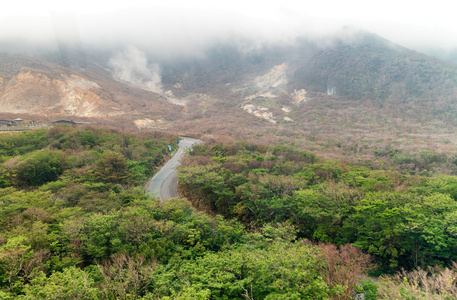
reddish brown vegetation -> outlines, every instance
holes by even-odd
[[[349,244],[338,247],[332,244],[328,244],[320,243],[318,246],[322,251],[326,264],[325,271],[323,274],[324,281],[331,287],[338,285],[347,287],[341,295],[334,296],[333,299],[339,299],[344,300],[351,299],[354,293],[354,289],[357,283],[367,271],[373,267],[372,263],[372,259],[369,254],[364,254],[361,250]]]

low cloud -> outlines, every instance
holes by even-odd
[[[244,52],[254,50],[268,44],[280,44],[291,43],[299,36],[318,39],[348,25],[370,31],[401,45],[421,51],[430,47],[450,49],[457,47],[457,28],[453,10],[442,10],[447,6],[444,0],[439,0],[431,6],[427,2],[421,3],[408,1],[404,2],[391,0],[378,5],[357,0],[341,1],[305,1],[285,0],[278,2],[244,1],[238,0],[227,2],[197,0],[193,1],[173,0],[160,2],[156,1],[136,0],[111,2],[82,0],[76,2],[43,0],[31,2],[26,5],[21,1],[11,2],[6,9],[0,11],[0,27],[9,29],[0,31],[0,50],[13,50],[20,51],[21,45],[28,50],[47,49],[55,52],[63,35],[61,29],[65,27],[51,18],[51,12],[64,13],[69,11],[73,13],[81,43],[84,48],[106,51],[129,45],[133,45],[157,61],[174,60],[182,58],[203,56],[207,48],[213,45],[228,42],[235,43]]]
[[[127,82],[135,86],[157,93],[161,93],[161,81],[160,68],[158,64],[150,63],[144,53],[133,46],[127,46],[124,50],[113,55],[109,61],[109,65],[112,70],[113,77],[118,80]]]

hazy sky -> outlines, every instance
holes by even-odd
[[[120,42],[134,45],[141,48],[160,49],[169,53],[187,51],[191,52],[211,42],[230,38],[249,39],[265,42],[291,39],[298,35],[309,34],[313,35],[324,34],[346,25],[362,28],[376,33],[401,45],[418,50],[426,48],[443,48],[447,49],[457,47],[457,20],[455,11],[448,0],[422,1],[399,0],[371,1],[347,0],[343,1],[333,0],[306,1],[290,0],[264,1],[237,0],[225,1],[215,0],[211,1],[193,0],[174,1],[170,0],[137,0],[119,1],[75,0],[71,1],[59,0],[14,0],[3,4],[0,13],[0,39],[11,38],[21,41],[26,40],[35,43],[54,43],[60,29],[69,24],[61,24],[63,18],[75,23],[78,34],[83,43],[109,46]]]

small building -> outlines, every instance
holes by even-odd
[[[17,118],[14,120],[16,123],[20,123],[23,122],[23,119],[19,118]]]
[[[10,127],[15,125],[15,121],[9,120],[0,120],[0,127]]]
[[[54,125],[76,125],[76,123],[74,121],[70,120],[59,120],[51,123]]]

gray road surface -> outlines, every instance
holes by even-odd
[[[172,198],[179,197],[178,188],[178,172],[176,169],[180,164],[180,160],[185,152],[186,148],[190,147],[194,144],[197,144],[202,142],[201,140],[189,138],[183,138],[179,143],[179,148],[174,155],[162,168],[149,182],[147,187],[148,193],[156,197],[160,198],[161,201],[166,201]]]

